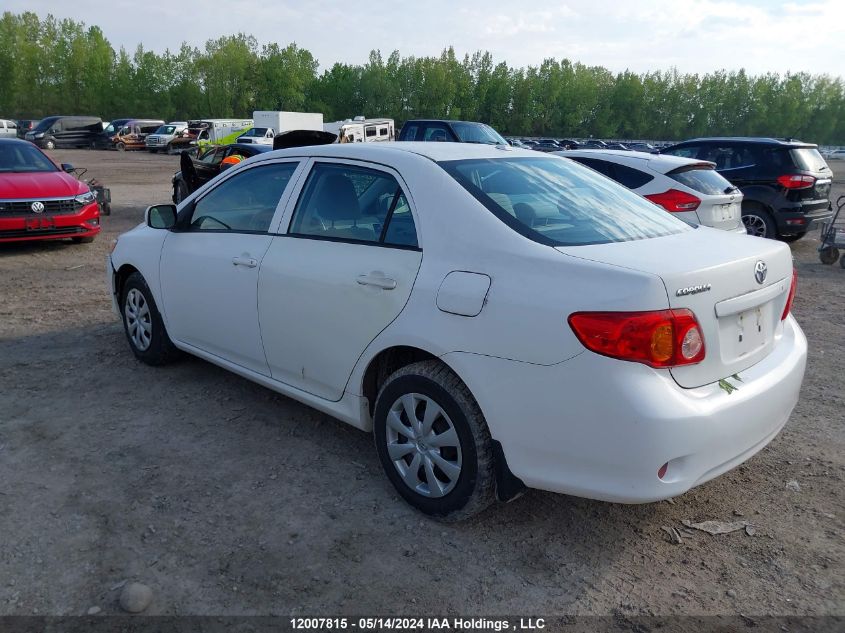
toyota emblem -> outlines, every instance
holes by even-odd
[[[45,206],[43,202],[39,201],[36,201],[31,204],[31,210],[35,213],[41,213],[45,210]]]
[[[763,284],[766,278],[767,274],[767,265],[762,261],[757,261],[754,270],[755,278],[758,284]]]

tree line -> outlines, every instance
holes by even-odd
[[[824,144],[845,144],[845,85],[842,78],[806,73],[748,75],[744,70],[686,74],[673,70],[641,73],[617,72],[564,59],[545,59],[538,66],[513,67],[481,51],[459,58],[451,46],[436,56],[403,56],[396,50],[385,59],[379,50],[372,51],[366,64],[335,63],[323,71],[311,52],[296,45],[261,44],[252,36],[241,34],[209,39],[201,49],[183,43],[179,50],[156,53],[139,45],[133,53],[112,46],[100,28],[68,19],[5,12],[0,21],[0,117],[37,118],[52,114],[91,114],[103,117],[134,116],[178,120],[205,117],[248,117],[255,110],[321,111],[328,122],[358,115],[391,117],[400,122],[417,116],[485,121],[506,135],[680,140],[698,135],[755,135],[793,137]]]

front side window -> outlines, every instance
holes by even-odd
[[[688,158],[697,158],[701,147],[696,145],[697,146],[688,146],[677,148],[671,148],[661,153]]]
[[[190,230],[199,231],[267,232],[280,199],[298,164],[294,162],[286,162],[259,166],[240,172],[225,181],[197,201],[191,214]]]
[[[439,162],[440,166],[490,211],[514,230],[535,241],[554,246],[568,246],[609,243],[651,238],[694,230],[686,224],[622,186],[571,161],[558,157],[530,158],[516,158],[476,159]]]
[[[371,243],[382,243],[399,246],[417,246],[416,232],[408,203],[397,180],[389,173],[353,165],[318,163],[312,169],[296,207],[290,229],[290,234],[294,235],[346,240]]]

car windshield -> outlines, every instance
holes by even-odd
[[[248,131],[241,136],[259,137],[263,137],[268,129],[266,128],[253,128]]]
[[[0,146],[0,173],[52,172],[58,170],[57,166],[39,150],[29,143],[5,143]]]
[[[121,120],[117,121],[109,122],[108,126],[102,131],[106,134],[113,134],[123,126],[126,122],[126,120]]]
[[[468,122],[452,122],[451,126],[461,142],[470,143],[492,144],[495,145],[508,143],[494,130],[485,124]]]
[[[663,236],[693,230],[690,226],[620,185],[583,166],[563,158],[515,158],[475,159],[439,162],[440,166],[480,202],[511,228],[535,241],[554,246],[571,246],[620,242]]]
[[[55,118],[44,119],[38,122],[38,125],[32,130],[35,132],[45,132],[59,119]]]
[[[158,134],[169,135],[174,133],[176,129],[176,126],[170,125],[162,125],[154,132]]]

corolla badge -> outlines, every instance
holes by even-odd
[[[701,284],[678,289],[675,295],[679,297],[697,294],[711,290],[712,285],[708,283],[706,284]]]
[[[766,278],[767,274],[767,265],[762,260],[758,260],[755,265],[754,271],[755,277],[758,284],[763,284]]]
[[[45,206],[43,202],[39,201],[36,201],[31,204],[31,210],[36,213],[41,213],[45,210]]]

